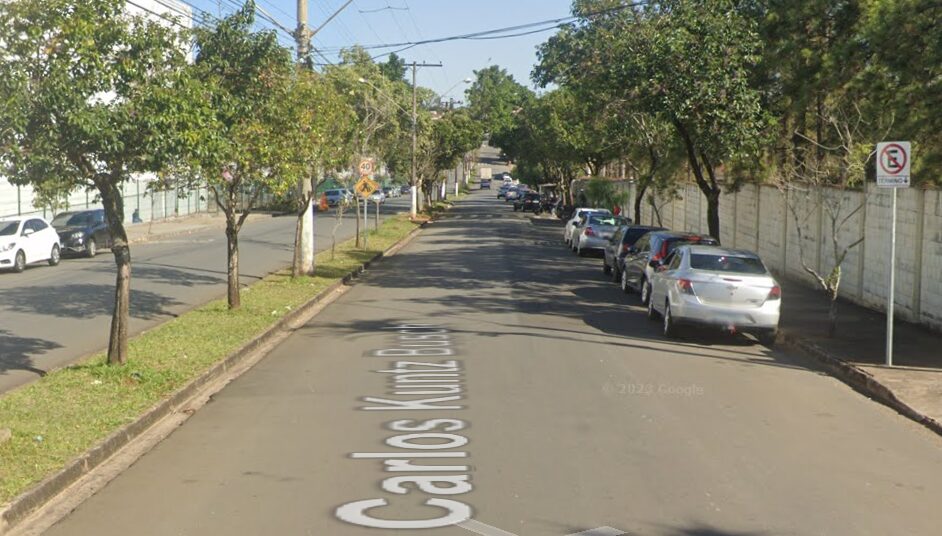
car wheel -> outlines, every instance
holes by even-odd
[[[607,275],[611,275],[612,273],[612,269],[603,258],[603,264],[602,271],[603,269],[603,274]]]
[[[647,308],[647,315],[648,320],[654,321],[658,319],[658,314],[653,304],[653,300],[649,300]]]
[[[641,294],[640,298],[643,305],[647,305],[650,300],[650,284],[644,279],[642,279],[641,286]]]
[[[770,331],[763,332],[757,335],[757,339],[762,345],[771,347],[775,345],[778,333],[777,329]]]
[[[86,246],[86,257],[91,258],[97,256],[97,244],[96,240],[92,238],[87,241]]]
[[[663,316],[663,333],[666,338],[676,338],[678,335],[678,328],[673,318],[669,302],[665,303],[665,310]]]
[[[617,264],[616,266],[612,267],[611,274],[612,272],[612,282],[617,284],[620,283],[621,275],[621,271],[617,268]]]
[[[58,244],[54,244],[52,248],[48,262],[49,266],[55,266],[59,264],[61,259],[60,248]]]
[[[577,247],[577,248],[576,252],[578,256],[583,257],[586,255],[586,251],[584,251],[581,247]]]
[[[631,292],[631,288],[628,283],[628,279],[626,271],[622,270],[621,274],[620,283],[621,288],[624,294],[628,294]]]
[[[13,269],[14,272],[20,273],[24,271],[26,266],[26,260],[25,253],[21,250],[17,252],[14,260]]]

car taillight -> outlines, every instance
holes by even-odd
[[[593,228],[589,227],[587,227],[584,231],[584,235],[587,236],[595,236],[595,232]]]
[[[771,289],[768,295],[767,300],[780,300],[782,295],[780,286],[776,285],[771,288]]]
[[[694,295],[693,285],[691,281],[687,279],[679,279],[678,282],[678,287],[681,293],[690,295]]]

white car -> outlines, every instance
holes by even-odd
[[[0,269],[11,269],[16,272],[22,272],[28,264],[45,261],[54,266],[60,263],[60,246],[58,234],[52,226],[44,219],[37,217],[26,217],[0,220]]]
[[[655,272],[651,282],[651,295],[648,301],[648,319],[655,320],[659,315],[663,320],[663,332],[666,337],[676,337],[680,325],[701,325],[725,330],[730,333],[741,332],[754,334],[762,344],[773,345],[777,336],[782,298],[781,288],[758,256],[753,252],[711,246],[685,245],[679,247],[668,257],[668,261]]]
[[[606,209],[588,208],[582,207],[584,208],[577,208],[573,211],[572,216],[565,225],[564,230],[564,241],[567,246],[571,248],[573,247],[573,241],[576,235],[574,229],[582,225],[586,217],[590,214],[595,213],[610,214],[610,211]]]
[[[386,194],[380,189],[375,191],[369,196],[369,200],[375,203],[381,204],[385,202],[386,198]]]

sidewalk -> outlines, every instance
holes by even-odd
[[[793,280],[780,281],[783,288],[783,308],[780,326],[787,344],[792,344],[824,361],[839,378],[865,394],[942,433],[942,335],[916,325],[897,321],[895,325],[894,367],[885,367],[886,319],[884,314],[844,301],[839,302],[837,334],[834,338],[827,338],[828,306],[825,295]]]
[[[225,216],[220,212],[214,213],[202,213],[144,223],[128,224],[126,228],[130,245],[155,240],[184,235],[215,228],[222,229],[226,226]],[[271,217],[269,213],[254,213],[249,216],[248,221]]]

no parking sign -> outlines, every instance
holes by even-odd
[[[886,188],[906,188],[910,186],[911,153],[911,142],[882,142],[877,145],[877,167],[876,176],[878,186]]]

